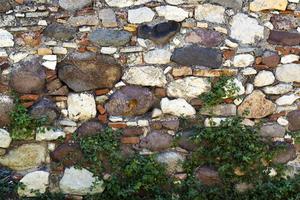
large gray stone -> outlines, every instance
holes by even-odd
[[[37,56],[28,56],[28,57],[24,59],[20,62],[15,64],[11,72],[10,83],[11,88],[15,90],[16,92],[21,93],[41,93],[43,90],[45,86],[46,80],[46,75],[44,67],[41,66],[39,62],[39,57]]]
[[[107,29],[98,29],[94,31],[89,35],[89,40],[96,45],[101,46],[122,46],[126,44],[130,41],[131,35],[132,34],[126,31],[115,30]]]
[[[136,86],[125,86],[115,92],[111,97],[109,101],[105,106],[106,109],[109,115],[118,116],[129,116],[142,115],[146,113],[152,106],[154,102],[154,96],[151,91],[147,88],[140,87]]]
[[[213,3],[215,3],[221,5],[225,7],[232,8],[235,10],[239,10],[241,9],[243,4],[243,0],[211,0],[208,2]]]
[[[81,53],[77,52],[70,55],[61,65],[58,70],[58,75],[60,80],[64,82],[74,91],[79,92],[101,88],[112,88],[117,81],[121,78],[121,67],[112,57],[92,54],[93,53]]]
[[[191,66],[204,66],[212,68],[217,68],[221,66],[222,64],[222,55],[220,51],[215,49],[209,48],[205,48],[195,45],[191,45],[189,46],[175,49],[171,58],[171,60],[179,64]]]
[[[259,132],[262,137],[284,137],[285,133],[285,128],[276,123],[272,123],[271,124],[267,124],[263,125],[260,129],[260,132]]]
[[[43,35],[48,37],[53,38],[57,40],[69,40],[73,38],[76,33],[76,28],[67,26],[63,24],[60,24],[55,22],[47,26],[47,28],[43,31]]]
[[[166,133],[154,131],[154,132],[149,133],[148,135],[141,140],[140,145],[143,148],[150,149],[148,150],[155,151],[161,151],[170,148],[172,144],[173,139],[172,136]]]

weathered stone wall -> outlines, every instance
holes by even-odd
[[[144,154],[155,152],[162,152],[162,160],[175,159],[180,160],[187,150],[183,148],[171,148],[172,141],[179,128],[179,118],[183,116],[192,118],[199,114],[205,118],[205,124],[209,125],[208,118],[218,122],[227,117],[241,115],[246,111],[244,123],[250,126],[260,122],[264,122],[262,134],[277,140],[285,140],[293,143],[286,131],[300,131],[300,112],[299,108],[300,90],[300,19],[300,4],[298,0],[156,0],[0,0],[0,128],[0,164],[23,174],[35,170],[52,162],[63,160],[68,153],[72,152],[80,158],[77,148],[67,143],[57,146],[56,139],[60,136],[66,137],[66,142],[75,131],[83,135],[99,131],[106,126],[123,130],[124,134],[122,142],[127,151],[139,150]],[[9,113],[13,110],[14,106],[11,90],[18,93],[22,104],[28,108],[31,115],[37,118],[47,114],[49,124],[57,129],[41,134],[36,133],[35,140],[21,141],[12,141],[7,131],[10,121]],[[225,99],[223,103],[214,107],[208,112],[201,110],[203,104],[197,96],[209,91],[213,80],[221,76],[233,76],[238,87],[241,99]],[[64,178],[59,182],[65,193],[84,194],[94,181],[90,172],[66,168]],[[27,174],[23,179],[24,183],[43,192],[48,185],[49,173],[44,171],[37,171]],[[85,177],[87,186],[78,192],[68,188],[71,180]],[[31,196],[30,191],[20,191],[20,195]],[[290,164],[296,167],[300,165],[299,159]],[[295,155],[285,155],[293,159]]]

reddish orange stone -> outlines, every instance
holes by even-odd
[[[126,123],[118,122],[112,123],[114,122],[110,122],[109,124],[108,122],[108,126],[112,128],[120,128],[118,129],[126,128],[127,127]]]
[[[98,96],[106,94],[109,92],[109,89],[99,89],[95,91],[95,94]]]
[[[31,94],[25,94],[27,95],[22,95],[20,98],[20,100],[29,101],[36,101],[40,96],[39,95]]]
[[[100,114],[104,114],[106,112],[105,108],[101,105],[97,105],[97,110],[98,110]]]
[[[138,144],[140,142],[140,138],[138,137],[122,137],[121,140],[122,143],[125,144]]]

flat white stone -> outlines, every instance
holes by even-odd
[[[25,187],[20,187],[18,188],[18,192],[19,196],[24,197],[33,197],[37,196],[37,192],[41,194],[45,193],[47,188],[49,184],[49,172],[41,171],[35,171],[25,175],[20,181],[24,186]]]
[[[238,44],[234,42],[230,41],[232,40],[226,39],[225,40],[225,44],[229,47],[233,48],[237,48],[238,46]]]
[[[66,48],[62,47],[53,47],[53,49],[52,49],[54,54],[63,55],[67,54],[68,50]]]
[[[0,29],[0,47],[12,47],[14,46],[13,35],[9,32],[4,29]]]
[[[68,107],[69,117],[71,120],[78,121],[85,121],[90,119],[96,117],[96,106],[94,96],[90,94],[86,93],[70,93],[68,96],[68,101],[67,99]]]
[[[256,76],[254,80],[254,85],[257,87],[261,87],[273,84],[275,80],[275,78],[274,74],[270,71],[263,70],[259,72]]]
[[[291,94],[289,95],[285,95],[280,97],[276,100],[276,104],[281,106],[284,105],[289,105],[293,104],[296,100],[300,98],[300,96],[299,95]]]
[[[300,82],[300,64],[286,64],[284,65],[278,66],[276,69],[276,79],[283,82]]]
[[[264,93],[268,94],[272,94],[276,95],[283,94],[287,93],[293,90],[293,88],[292,84],[280,83],[274,86],[268,86],[263,88]]]
[[[142,7],[140,8],[128,10],[128,20],[131,24],[132,23],[138,24],[146,22],[151,22],[155,14],[150,8],[146,7]]]
[[[122,80],[130,84],[146,86],[154,86],[163,87],[165,86],[167,82],[166,77],[162,69],[158,67],[150,66],[143,66],[139,67],[131,67],[127,70],[125,72],[122,78]]]
[[[170,59],[172,54],[169,50],[165,49],[156,49],[145,53],[144,56],[144,61],[149,64],[166,64],[170,62]]]
[[[225,20],[224,17],[225,8],[224,7],[211,4],[204,4],[202,5],[198,5],[195,10],[195,19],[200,21],[203,20],[215,23],[224,23]]]
[[[281,58],[281,63],[284,64],[292,63],[299,60],[300,56],[293,54],[288,54],[290,55],[286,55]]]
[[[167,95],[170,97],[175,97],[179,98],[190,99],[198,97],[201,94],[210,90],[211,86],[211,85],[207,78],[193,77],[186,77],[186,78],[175,80],[169,83],[167,87]]]
[[[43,60],[52,61],[57,61],[57,55],[45,55],[44,57],[43,55]]]
[[[96,177],[94,177],[93,173],[83,168],[81,169],[76,169],[73,167],[69,168],[66,168],[63,176],[59,183],[60,188],[62,192],[66,194],[83,195],[89,194],[102,193],[104,190],[104,185],[103,187],[104,182]]]
[[[231,25],[231,32],[230,37],[239,41],[243,43],[244,44],[250,44],[255,42],[255,38],[262,39],[264,38],[264,27],[260,25],[259,25],[257,20],[248,16],[247,15],[242,13],[238,13],[232,18]]]
[[[162,114],[162,113],[161,109],[155,108],[154,108],[152,112],[152,113],[151,117],[154,118],[160,117]]]
[[[249,67],[242,70],[243,75],[247,76],[248,75],[252,75],[257,74],[257,70],[256,70],[253,68]]]
[[[57,61],[46,61],[41,64],[48,69],[53,70],[55,70],[57,65]]]
[[[277,120],[278,124],[279,124],[283,126],[287,126],[289,124],[288,120],[281,116],[281,118],[280,116]]]
[[[59,139],[57,138],[62,137],[64,138],[66,134],[63,131],[59,130],[49,129],[48,131],[45,127],[44,132],[42,131],[37,131],[36,134],[36,140],[38,141],[42,141],[44,140],[49,141]]]
[[[9,132],[5,131],[7,130],[1,129],[0,130],[0,148],[8,148],[12,140],[12,138],[10,136]]]
[[[246,89],[245,94],[247,94],[247,95],[252,93],[254,89],[254,85],[250,83],[249,82],[246,86]]]
[[[255,57],[250,54],[239,54],[234,57],[233,62],[234,67],[245,67],[250,66],[254,63]]]
[[[170,100],[167,98],[163,98],[160,103],[162,112],[165,114],[169,114],[177,116],[192,116],[196,114],[196,110],[185,100],[180,98],[178,99]]]
[[[167,3],[173,5],[179,5],[185,3],[185,0],[166,0]]]
[[[102,54],[110,54],[108,55],[114,54],[117,50],[117,48],[113,47],[102,47],[100,51]]]
[[[168,20],[173,20],[178,22],[182,21],[187,18],[188,18],[189,14],[189,13],[181,8],[175,6],[171,6],[167,5],[168,6],[160,6],[155,8],[158,15],[163,17]]]
[[[14,62],[12,63],[16,63],[22,60],[28,56],[29,54],[25,52],[16,52],[18,53],[13,53],[9,55],[9,58]]]

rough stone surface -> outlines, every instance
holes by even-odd
[[[277,99],[276,100],[276,104],[281,106],[286,105],[290,105],[294,103],[294,102],[300,98],[300,96],[299,95],[291,94],[290,95],[286,95],[282,96]]]
[[[163,133],[155,131],[148,134],[148,135],[141,140],[140,145],[143,148],[150,149],[148,150],[155,151],[161,151],[169,148],[170,147],[171,147],[173,139],[172,136],[166,133]]]
[[[0,0],[0,13],[3,13],[9,11],[12,7],[9,1],[7,0]]]
[[[87,53],[81,53],[78,52],[71,54],[69,58],[62,63],[58,70],[58,75],[60,79],[67,84],[70,88],[76,92],[80,92],[94,89],[103,88],[109,88],[113,87],[116,82],[120,80],[122,71],[121,66],[112,58],[108,56],[104,56]]]
[[[7,96],[9,95],[0,94],[0,127],[6,126],[9,125],[10,121],[10,117],[9,113],[13,111],[14,107],[14,102],[12,98],[13,97]]]
[[[169,21],[167,22],[159,23],[154,26],[144,25],[139,26],[138,29],[138,37],[146,39],[149,39],[158,44],[164,44],[166,43],[179,31],[180,27],[180,23],[179,23],[175,21]]]
[[[298,21],[296,16],[284,15],[273,15],[270,19],[270,20],[272,24],[276,30],[288,30],[296,28],[297,26],[300,22]]]
[[[231,32],[230,37],[239,41],[244,44],[250,44],[255,42],[255,38],[263,39],[264,35],[264,27],[260,25],[259,25],[257,20],[248,16],[247,15],[242,13],[237,13],[233,18],[231,22]]]
[[[68,107],[69,117],[71,120],[80,121],[86,121],[96,116],[96,106],[94,96],[90,94],[86,93],[80,93],[78,94],[74,93],[70,93],[68,96],[68,101],[67,99]]]
[[[254,63],[255,57],[250,54],[239,54],[241,55],[237,55],[234,57],[233,64],[236,67],[245,67],[250,66]]]
[[[166,165],[166,169],[169,174],[173,174],[178,172],[182,172],[183,170],[182,163],[183,163],[185,159],[184,156],[177,152],[169,151],[168,152],[164,152],[159,154],[156,158],[156,159],[158,162]]]
[[[232,8],[235,10],[240,10],[242,8],[243,0],[210,0],[211,3],[215,3],[221,5],[225,7]]]
[[[53,38],[57,40],[69,40],[73,38],[75,33],[76,33],[76,29],[73,27],[64,26],[63,24],[56,23],[52,23],[43,31],[43,35],[48,37]]]
[[[156,50],[152,50],[144,54],[144,61],[149,64],[166,64],[170,62],[171,55],[172,55],[170,51],[166,49],[154,49]]]
[[[10,32],[6,31],[8,30],[0,29],[0,39],[1,37],[0,43],[0,47],[13,47],[14,45],[13,36]]]
[[[180,98],[178,99],[170,100],[167,98],[163,98],[160,103],[161,108],[163,113],[178,116],[192,116],[196,114],[195,108],[194,108],[185,100]]]
[[[254,85],[257,87],[261,87],[273,84],[275,80],[275,76],[274,75],[271,71],[267,71],[263,70],[264,71],[260,71],[256,76],[254,80]]]
[[[171,58],[171,60],[179,64],[191,66],[197,65],[200,66],[204,66],[212,68],[217,68],[221,66],[222,62],[222,56],[220,52],[220,51],[210,48],[205,48],[195,45],[191,45],[189,46],[175,49]]]
[[[272,30],[270,33],[268,40],[269,43],[279,45],[285,45],[290,46],[299,45],[300,43],[300,33],[295,33],[280,31]]]
[[[63,176],[59,183],[59,186],[63,193],[67,194],[82,195],[90,194],[101,193],[104,191],[104,182],[96,177],[89,171],[83,168],[81,169],[76,169],[73,167],[69,168],[66,168]]]
[[[187,99],[196,98],[201,94],[210,90],[211,86],[210,82],[205,78],[191,77],[187,77],[185,78],[176,80],[169,83],[167,87],[167,95],[170,97],[175,97]]]
[[[203,45],[207,47],[211,47],[218,46],[222,43],[224,39],[222,34],[218,32],[206,29],[205,29],[199,28],[201,29],[196,29],[196,30],[188,34],[186,38],[185,39],[186,42],[199,44]]]
[[[45,118],[47,124],[51,124],[59,117],[60,113],[59,109],[51,99],[45,97],[45,98],[40,99],[39,101],[32,106],[29,112],[32,117],[36,119],[38,119]]]
[[[222,105],[217,105],[210,108],[205,108],[200,111],[200,113],[204,115],[221,116],[235,116],[237,112],[237,110],[236,105],[232,104],[220,104]]]
[[[87,121],[81,124],[82,125],[78,127],[75,132],[76,133],[78,137],[86,137],[95,135],[99,134],[103,131],[104,127],[103,126],[98,120],[93,119],[88,121]]]
[[[285,10],[288,4],[288,1],[286,0],[275,0],[277,1],[271,0],[255,0],[250,3],[250,11],[257,12],[257,11],[268,10],[273,10],[271,9],[280,10]]]
[[[57,162],[61,162],[64,166],[71,166],[78,163],[79,161],[83,159],[83,155],[78,144],[66,143],[62,143],[64,144],[59,145],[50,155],[53,160]]]
[[[128,116],[141,115],[147,112],[152,107],[153,103],[153,99],[154,97],[152,93],[149,89],[136,86],[127,86],[123,87],[112,95],[109,102],[104,106],[109,114],[109,115],[120,116]]]
[[[211,186],[212,185],[220,184],[221,182],[221,180],[217,171],[209,167],[203,166],[198,168],[197,168],[195,173],[195,177],[205,185]]]
[[[196,7],[195,12],[195,19],[199,20],[199,21],[203,20],[215,23],[223,23],[225,20],[224,16],[225,8],[224,8],[221,6],[219,6],[211,4],[204,4]]]
[[[12,138],[10,136],[9,132],[8,132],[4,129],[0,129],[0,148],[8,148],[12,140]]]
[[[97,16],[95,15],[88,15],[86,16],[82,16],[70,17],[68,20],[68,24],[69,24],[74,27],[84,26],[85,25],[90,26],[94,26],[99,24],[99,20]]]
[[[264,93],[268,94],[272,94],[276,95],[288,93],[288,92],[292,91],[293,87],[291,84],[281,83],[278,84],[274,86],[268,86],[263,88]]]
[[[146,22],[148,22],[152,21],[152,20],[155,15],[155,14],[150,8],[146,7],[140,7],[142,8],[133,9],[129,10],[128,13],[128,20],[130,23],[134,23],[138,24]]]
[[[295,147],[291,144],[281,143],[276,144],[274,145],[284,145],[284,148],[282,149],[273,157],[272,162],[275,164],[285,164],[289,161],[293,160],[297,157]]]
[[[28,56],[28,57],[24,59],[20,62],[15,64],[15,65],[12,70],[10,80],[10,85],[16,92],[21,93],[38,93],[42,92],[45,86],[46,80],[46,76],[44,68],[39,64],[39,60],[38,56]]]
[[[288,113],[287,118],[289,122],[288,130],[289,129],[291,131],[296,131],[300,130],[300,111],[298,110],[294,110],[296,111],[292,111]]]
[[[131,67],[127,70],[125,72],[122,78],[124,81],[130,84],[146,86],[153,86],[164,87],[167,82],[166,77],[164,74],[162,69],[157,67],[151,66],[143,66],[139,67]],[[143,77],[143,79],[140,78]]]
[[[21,171],[33,169],[37,168],[46,161],[47,153],[47,149],[45,145],[41,144],[32,143],[30,144],[24,144],[13,149],[9,151],[9,153],[2,157],[0,157],[0,164],[14,170]]]
[[[50,129],[46,129],[46,127],[44,128],[47,130],[43,131],[40,131],[36,132],[36,140],[38,141],[42,141],[44,140],[49,141],[58,139],[60,137],[64,138],[66,134],[62,131],[60,130]]]
[[[238,108],[238,114],[247,118],[262,118],[267,116],[275,112],[276,107],[275,104],[270,101],[271,100],[266,99],[265,95],[259,90],[254,90],[250,95],[245,98],[243,102]]]
[[[300,82],[300,64],[284,64],[286,65],[282,65],[276,68],[276,77],[279,81],[286,82]]]
[[[18,191],[19,196],[24,197],[33,197],[37,196],[37,193],[41,194],[45,193],[47,188],[49,184],[49,172],[41,171],[34,171],[36,172],[32,172],[25,175],[20,181],[24,186],[24,188],[19,186]]]
[[[267,124],[263,125],[260,129],[260,132],[259,132],[262,137],[272,137],[270,138],[278,137],[282,137],[280,138],[284,137],[285,133],[286,132],[284,127],[279,125],[280,124],[274,123],[270,123],[272,124]]]
[[[121,46],[126,44],[130,41],[131,35],[129,32],[125,31],[114,30],[108,29],[96,29],[96,30],[92,32],[89,36],[89,40],[96,45],[101,46]]]
[[[164,6],[156,7],[155,9],[159,16],[161,16],[168,20],[173,20],[178,22],[182,21],[188,17],[188,12],[181,8],[179,8],[175,6],[171,6],[167,5],[168,6]]]
[[[90,0],[59,0],[59,3],[60,7],[61,7],[66,10],[71,11],[75,11],[81,9],[86,6],[90,5],[93,2]]]
[[[103,26],[106,27],[116,27],[118,25],[117,21],[116,16],[113,10],[109,8],[106,8],[99,11],[99,18],[101,19],[102,23]]]

